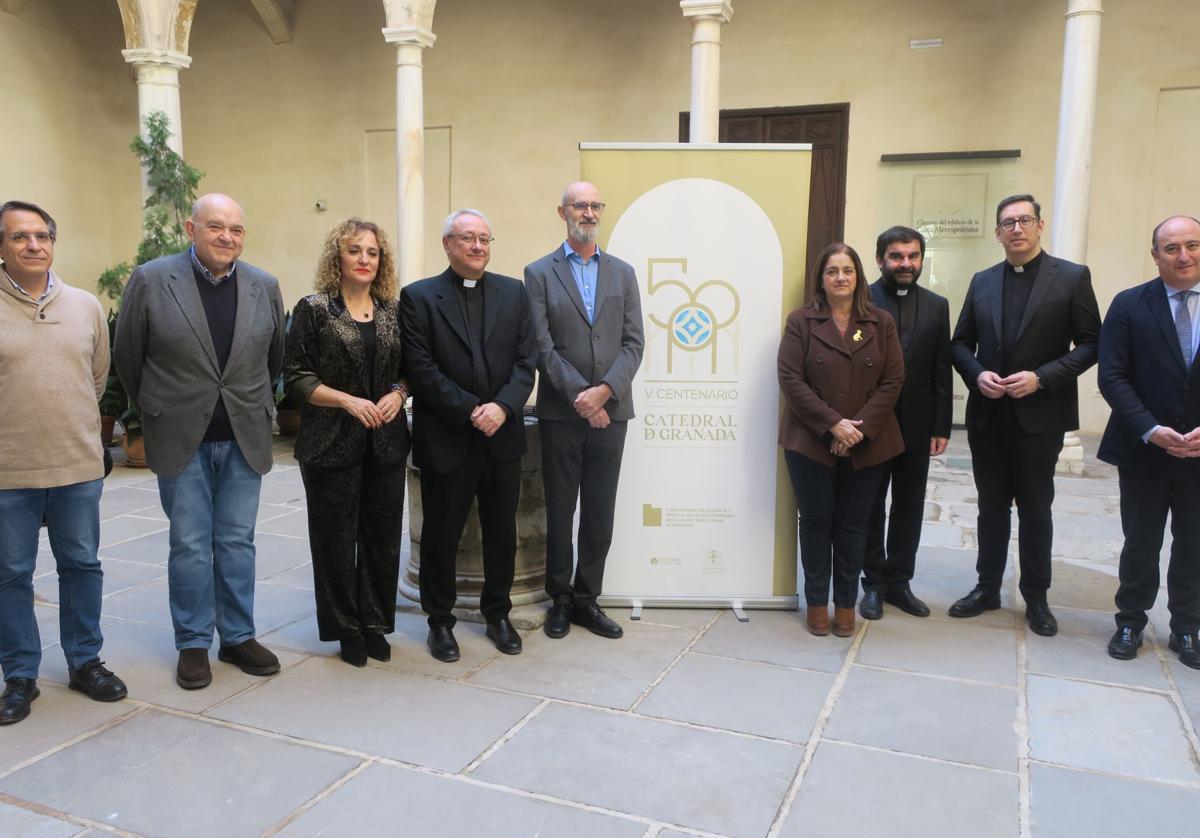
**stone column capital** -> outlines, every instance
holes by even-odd
[[[175,70],[187,69],[192,62],[191,56],[171,50],[154,48],[135,48],[122,50],[122,54],[126,62],[137,67],[147,66]]]
[[[429,30],[418,26],[406,25],[408,26],[387,27],[381,30],[387,42],[401,46],[413,46],[421,48],[428,48],[433,46],[436,41],[436,35]]]
[[[730,22],[733,15],[732,0],[680,0],[679,4],[684,17],[696,20],[715,20],[722,24]]]
[[[1065,15],[1067,19],[1081,15],[1103,15],[1102,0],[1068,0],[1068,9]]]

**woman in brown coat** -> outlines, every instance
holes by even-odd
[[[834,607],[833,632],[840,636],[853,635],[859,576],[864,558],[868,516],[884,463],[905,448],[893,409],[904,380],[904,363],[895,325],[889,314],[871,304],[859,254],[846,244],[834,243],[822,252],[804,290],[806,305],[789,315],[778,352],[778,376],[785,403],[779,434],[799,512],[799,535],[808,631],[819,636],[830,633],[828,602],[832,574]]]

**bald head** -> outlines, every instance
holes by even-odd
[[[1191,216],[1183,215],[1176,215],[1167,218],[1158,224],[1154,229],[1152,235],[1152,252],[1157,251],[1159,247],[1159,236],[1160,230],[1169,225],[1174,226],[1175,222],[1190,222],[1197,227],[1200,227],[1200,221]]]
[[[1155,228],[1151,253],[1164,283],[1173,289],[1184,290],[1190,289],[1200,283],[1200,221],[1190,216],[1173,216],[1163,221]]]
[[[185,222],[185,229],[195,248],[197,257],[203,266],[218,278],[226,275],[242,252],[245,233],[244,215],[241,206],[229,196],[218,193],[211,193],[199,197],[193,205],[191,217]]]
[[[576,250],[589,255],[593,251],[598,229],[598,223],[604,207],[598,189],[594,184],[584,181],[580,181],[571,184],[564,190],[558,211],[559,215],[566,222],[568,243]]]

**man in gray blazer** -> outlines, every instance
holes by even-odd
[[[148,465],[157,475],[162,506],[170,521],[169,596],[179,658],[176,681],[184,689],[200,689],[212,682],[208,656],[215,628],[220,634],[219,660],[235,664],[250,675],[269,675],[279,671],[278,658],[256,641],[253,614],[255,566],[254,532],[262,477],[272,466],[273,382],[281,368],[284,341],[284,309],[276,278],[239,260],[246,230],[242,208],[227,195],[211,194],[199,197],[185,226],[193,245],[183,253],[154,260],[134,270],[124,295],[117,324],[114,359],[122,383],[141,413]]]
[[[632,266],[598,249],[595,236],[604,207],[596,186],[581,181],[568,186],[556,211],[566,223],[567,240],[551,253],[526,267],[524,277],[530,299],[538,352],[539,383],[535,411],[539,420],[547,518],[547,556],[546,589],[554,602],[543,629],[552,639],[565,636],[573,622],[603,637],[620,638],[623,630],[596,605],[612,535],[615,499],[627,422],[633,415],[631,384],[642,357],[644,341],[638,282]],[[573,553],[572,528],[577,499],[580,513],[579,552],[572,586]]]

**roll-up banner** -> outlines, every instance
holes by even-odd
[[[634,266],[639,281],[646,339],[644,359],[632,386],[636,418],[629,422],[617,499],[614,537],[606,566],[603,603],[654,606],[796,607],[796,511],[777,437],[781,403],[776,370],[777,346],[787,314],[802,304],[812,146],[795,144],[585,144],[580,145],[582,178],[598,185],[607,204],[599,246]]]

